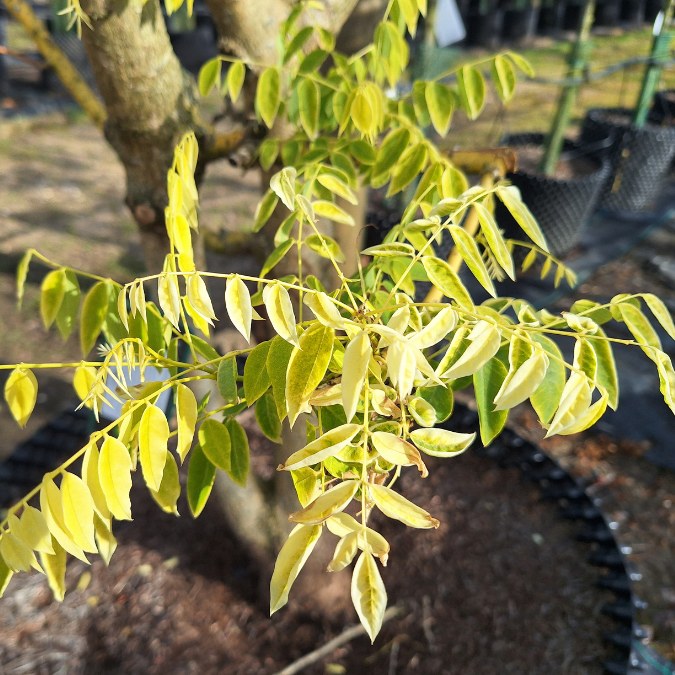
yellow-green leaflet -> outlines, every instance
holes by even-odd
[[[413,418],[420,426],[427,427],[431,427],[435,425],[438,420],[437,419],[436,411],[432,405],[422,397],[412,397],[408,402],[408,410]]]
[[[417,356],[418,350],[408,341],[403,339],[399,339],[390,346],[387,352],[386,360],[390,378],[392,382],[397,388],[402,399],[408,396],[412,390],[417,370],[418,361]]]
[[[22,511],[21,518],[16,520],[10,528],[11,532],[27,546],[33,550],[46,553],[53,553],[52,537],[48,529],[47,523],[42,513],[37,509],[27,504]]]
[[[512,280],[515,280],[515,273],[513,261],[510,253],[493,215],[482,203],[475,202],[473,206],[477,213],[481,227],[481,231],[490,249],[501,267]]]
[[[535,392],[545,377],[548,366],[548,358],[542,349],[536,349],[533,353],[524,363],[514,370],[510,370],[494,400],[495,410],[503,410],[512,408],[528,398]]]
[[[274,282],[265,286],[263,290],[263,301],[267,310],[269,318],[276,332],[285,340],[297,346],[298,344],[298,337],[296,327],[296,320],[291,299],[288,292],[284,286],[277,282]]]
[[[649,293],[643,293],[642,297],[654,316],[671,338],[675,339],[675,324],[671,315],[665,303],[659,298],[653,294]]]
[[[374,559],[369,553],[364,551],[359,558],[355,566],[352,577],[351,592],[352,601],[362,624],[373,643],[380,630],[387,604],[387,595],[385,587]]]
[[[327,173],[322,173],[317,177],[318,182],[331,192],[341,197],[350,203],[354,205],[358,204],[358,199],[350,187],[344,182],[334,175]]]
[[[95,536],[99,554],[107,567],[113,554],[117,547],[117,542],[112,533],[110,519],[103,519],[96,515],[95,518]]]
[[[561,435],[569,435],[578,433],[586,429],[595,424],[604,413],[607,407],[608,397],[604,392],[599,399],[582,412],[569,424],[555,433]]]
[[[320,480],[319,482],[320,473],[310,468],[306,467],[291,472],[291,475],[298,500],[303,507],[308,505],[312,501],[320,494]]]
[[[194,310],[207,322],[211,325],[216,318],[208,291],[205,283],[201,276],[197,273],[193,273],[187,279],[187,297]]]
[[[359,487],[359,481],[352,480],[342,482],[328,490],[318,497],[306,507],[301,510],[294,513],[289,516],[289,521],[305,524],[320,524],[334,514],[343,510],[351,501]]]
[[[130,307],[132,315],[134,318],[138,312],[142,316],[143,322],[147,323],[147,306],[143,282],[138,281],[132,284],[129,291]]]
[[[60,602],[64,599],[66,588],[65,580],[66,562],[66,552],[63,547],[58,544],[56,541],[53,542],[54,554],[44,553],[40,553],[40,561],[47,577],[50,588],[56,600]]]
[[[290,166],[284,168],[272,176],[270,180],[270,188],[279,198],[286,207],[293,212],[295,205],[295,181],[297,176],[297,172],[295,168]]]
[[[73,379],[73,386],[80,400],[85,401],[88,397],[95,384],[96,380],[97,371],[95,367],[82,365],[75,369],[75,373]]]
[[[445,295],[450,298],[455,300],[461,307],[470,311],[474,310],[474,305],[470,295],[464,286],[456,272],[452,269],[448,263],[440,259],[430,256],[422,256],[422,263],[431,283]]]
[[[198,432],[199,443],[204,454],[213,465],[227,472],[231,470],[231,447],[230,436],[227,429],[223,423],[219,422],[212,418],[208,418],[203,422]]]
[[[127,303],[127,294],[126,287],[123,287],[118,294],[117,305],[118,314],[121,321],[127,331],[129,330],[128,314]]]
[[[65,525],[63,514],[62,497],[59,489],[51,478],[44,478],[40,490],[40,509],[47,523],[49,530],[58,543],[70,554],[88,564],[89,562],[81,548],[74,542]]]
[[[353,338],[347,346],[344,354],[341,391],[343,408],[348,422],[352,419],[355,414],[368,371],[368,366],[372,353],[370,338],[367,332],[361,331]]]
[[[559,406],[552,420],[547,432],[546,437],[558,434],[564,434],[565,429],[572,426],[590,407],[592,391],[587,376],[578,372],[571,372],[563,390]]]
[[[325,325],[335,329],[343,329],[348,321],[343,318],[334,302],[324,292],[316,292],[314,293],[307,293],[304,297],[304,303],[312,310],[318,321]]]
[[[96,553],[97,549],[94,536],[94,503],[88,488],[78,476],[65,471],[62,478],[61,495],[64,523],[67,530],[71,535],[75,544],[85,552]]]
[[[326,372],[332,354],[334,338],[334,332],[332,328],[316,323],[306,330],[302,335],[299,341],[299,345],[293,350],[288,366],[285,391],[286,401],[290,426],[294,424],[298,416],[307,404],[314,391],[321,382]]]
[[[492,324],[486,321],[479,321],[469,335],[470,345],[453,365],[440,376],[445,379],[455,379],[473,374],[495,355],[499,349],[501,341],[501,335],[498,329]]]
[[[182,462],[185,458],[191,447],[194,435],[197,418],[197,414],[198,408],[196,399],[193,392],[184,384],[178,383],[175,390],[176,404],[176,412],[178,431],[177,447],[176,450]]]
[[[339,540],[332,559],[326,569],[330,572],[340,571],[350,565],[354,558],[358,550],[358,534],[355,532],[349,532]]]
[[[105,496],[108,507],[115,518],[119,520],[131,520],[131,505],[129,495],[132,481],[131,479],[132,461],[128,450],[119,440],[113,437],[107,436],[104,441],[100,451],[98,466],[100,484]]]
[[[414,446],[393,434],[379,431],[371,434],[372,445],[375,449],[386,461],[398,466],[409,466],[413,465],[418,468],[422,477],[428,476],[428,471],[422,460],[420,453]]]
[[[450,455],[455,455],[465,451],[472,443],[475,439],[477,433],[466,434],[452,431],[440,428],[423,428],[412,431],[410,437],[417,447],[425,453],[432,456],[443,457]]]
[[[0,554],[8,566],[13,572],[28,571],[33,567],[37,565],[37,560],[33,551],[10,532],[5,532],[0,539]],[[41,570],[38,565],[38,570]]]
[[[178,328],[180,324],[180,292],[178,279],[175,275],[167,274],[163,274],[158,279],[158,298],[159,304],[165,316],[174,326]]]
[[[99,480],[98,467],[100,455],[96,443],[90,442],[88,445],[83,458],[81,473],[82,479],[87,486],[92,496],[95,511],[103,520],[109,520],[110,516],[110,512]]]
[[[543,234],[536,220],[523,201],[519,189],[515,186],[500,186],[496,188],[496,194],[522,229],[534,243],[545,251],[549,250]]]
[[[423,329],[412,337],[410,341],[415,346],[420,349],[424,349],[433,346],[445,338],[456,327],[457,321],[457,313],[452,307],[443,307]]]
[[[40,305],[40,311],[45,328],[49,328],[56,317],[63,301],[65,293],[66,276],[64,268],[51,271],[47,274],[44,279],[41,286]]]
[[[23,367],[17,367],[11,373],[5,384],[4,391],[4,395],[10,411],[15,420],[21,428],[24,428],[34,408],[37,398],[38,386],[36,378],[31,370]]]
[[[382,565],[386,567],[390,546],[386,539],[378,532],[368,527],[364,529],[362,524],[358,522],[351,516],[345,513],[341,512],[335,514],[325,522],[329,531],[338,537],[343,538],[348,534],[354,532],[358,534],[358,546],[363,550],[367,550],[380,560]]]
[[[152,497],[165,512],[179,515],[176,504],[181,492],[181,488],[179,478],[178,466],[172,454],[167,452],[165,456],[165,463],[160,484],[158,490],[151,490]]]
[[[167,420],[162,410],[154,405],[148,405],[145,410],[140,420],[138,435],[140,460],[144,479],[149,488],[154,491],[158,490],[161,482],[168,451],[169,428]]]
[[[322,527],[318,525],[310,526],[298,525],[291,532],[287,540],[281,548],[276,561],[270,584],[270,615],[283,607],[288,602],[288,595],[293,584],[321,535]]]
[[[312,203],[313,210],[317,217],[323,218],[349,226],[354,226],[355,222],[353,217],[343,209],[331,201],[323,200],[318,200]]]
[[[410,527],[422,529],[438,528],[440,524],[438,520],[430,515],[427,511],[414,504],[393,490],[385,486],[374,484],[369,484],[370,495],[378,508],[388,517],[399,521]]]
[[[291,471],[316,464],[322,461],[328,457],[334,456],[351,441],[354,437],[361,429],[361,425],[355,424],[344,424],[329,431],[320,437],[310,443],[305,447],[289,456],[285,463],[278,468],[281,470],[287,470]]]
[[[227,313],[235,327],[245,338],[250,344],[250,339],[252,316],[252,305],[249,291],[243,280],[238,275],[234,275],[227,280],[225,294],[225,301]]]

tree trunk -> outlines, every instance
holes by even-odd
[[[119,3],[114,0],[82,0],[82,8],[91,19],[92,29],[83,26],[83,40],[99,90],[104,100],[108,115],[105,126],[105,136],[120,158],[126,173],[127,203],[139,227],[147,266],[152,273],[160,270],[169,246],[164,223],[164,210],[167,203],[166,176],[172,162],[174,147],[186,132],[194,130],[198,137],[203,136],[203,126],[198,113],[194,79],[183,70],[171,46],[158,0],[149,0],[142,8],[138,2]]]

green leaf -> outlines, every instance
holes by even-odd
[[[410,438],[417,447],[425,453],[432,456],[441,457],[445,457],[462,453],[472,444],[476,437],[476,433],[466,434],[450,431],[439,427],[437,428],[422,428],[416,429],[410,434]]]
[[[177,463],[171,453],[167,453],[159,487],[156,491],[151,489],[150,491],[153,498],[164,512],[172,514],[178,515],[177,502],[181,492],[181,488]]]
[[[266,68],[259,77],[255,99],[255,108],[258,115],[264,122],[268,128],[272,128],[276,117],[280,102],[280,76],[277,68]]]
[[[515,272],[512,258],[504,239],[491,212],[482,203],[474,203],[473,207],[476,211],[478,216],[482,233],[489,247],[498,263],[511,279],[515,281]]]
[[[312,203],[313,209],[317,217],[326,218],[333,221],[350,226],[354,226],[355,222],[353,217],[343,209],[335,204],[334,202],[326,200],[318,200]]]
[[[337,241],[325,234],[312,234],[307,237],[304,242],[308,247],[322,257],[339,263],[344,262],[345,258],[344,254]]]
[[[85,296],[82,308],[80,327],[80,342],[82,354],[85,356],[91,351],[104,325],[108,311],[109,300],[108,283],[103,281],[96,283]]]
[[[286,398],[289,421],[292,426],[300,413],[305,407],[314,391],[321,382],[326,372],[333,350],[334,330],[317,322],[304,332],[300,338],[298,347],[294,349],[289,362],[286,385]]]
[[[255,211],[253,231],[255,233],[261,230],[268,221],[278,204],[279,198],[273,190],[268,190],[258,204]]]
[[[443,293],[447,297],[453,299],[462,307],[471,311],[474,307],[473,301],[456,272],[452,269],[448,263],[438,258],[431,256],[422,256],[422,263],[431,283]]]
[[[460,68],[457,73],[457,77],[460,100],[467,115],[471,120],[475,119],[480,115],[485,103],[485,81],[480,71],[476,68],[472,66],[467,65]]]
[[[285,396],[287,373],[288,365],[294,348],[292,344],[288,342],[279,336],[275,336],[270,343],[269,351],[266,362],[266,367],[271,383],[278,416],[280,420],[284,419],[287,413]]]
[[[235,404],[239,401],[238,394],[238,386],[237,379],[238,375],[236,358],[233,354],[224,358],[220,361],[217,373],[217,383],[219,392],[226,404]]]
[[[675,324],[667,307],[663,301],[652,293],[644,293],[640,295],[645,301],[652,313],[659,323],[666,331],[669,336],[673,339],[675,339]]]
[[[535,72],[530,62],[518,53],[509,51],[507,54],[508,58],[524,73],[529,77],[535,77]]]
[[[199,429],[198,434],[199,444],[202,451],[209,461],[217,467],[229,473],[231,469],[231,440],[226,425],[211,418],[204,421]]]
[[[440,136],[444,137],[449,129],[455,105],[455,99],[454,94],[448,86],[438,82],[428,82],[425,91],[425,98],[428,108],[429,116],[434,127]]]
[[[10,411],[17,423],[21,428],[25,427],[32,413],[37,399],[38,387],[37,379],[31,370],[23,367],[17,367],[12,372],[6,382],[4,388],[4,396]]]
[[[592,347],[595,353],[597,360],[596,380],[599,389],[604,389],[607,393],[609,407],[615,411],[618,405],[619,391],[619,385],[616,365],[610,343],[607,339],[603,339],[605,334],[599,327],[598,332],[598,337],[587,337],[586,340]]]
[[[46,275],[41,285],[40,306],[40,311],[45,328],[49,328],[54,321],[58,313],[64,298],[66,283],[66,274],[64,269],[60,268],[52,271]]]
[[[560,402],[566,379],[566,373],[563,356],[555,342],[546,336],[535,332],[530,335],[544,349],[549,357],[549,362],[545,378],[538,388],[530,398],[533,407],[542,423],[547,424],[552,418]]]
[[[469,269],[483,287],[492,297],[496,297],[496,291],[492,280],[483,260],[481,253],[473,237],[466,232],[463,228],[456,225],[451,225],[449,229],[457,250]]]
[[[284,55],[283,62],[284,64],[288,63],[295,54],[303,48],[307,41],[312,35],[314,31],[314,26],[306,26],[300,29],[287,45]]]
[[[246,70],[243,62],[239,61],[233,61],[228,70],[226,78],[226,84],[228,92],[233,103],[237,101],[244,83]]]
[[[299,69],[299,74],[305,75],[317,72],[328,56],[328,52],[322,49],[316,49],[309,53],[303,59]]]
[[[291,532],[287,540],[282,547],[276,561],[270,584],[270,615],[281,609],[287,603],[290,590],[294,582],[315,546],[322,532],[322,527],[318,525],[310,526],[298,525]]]
[[[288,239],[274,249],[264,262],[259,275],[264,278],[286,255],[296,243],[294,239]]]
[[[226,428],[229,434],[231,448],[229,476],[237,483],[242,486],[246,486],[249,471],[250,459],[250,450],[247,435],[243,427],[233,418],[227,420],[226,424]]]
[[[373,167],[372,174],[374,176],[386,175],[389,171],[396,163],[407,148],[411,139],[411,135],[408,129],[402,127],[391,131],[384,139],[377,154],[377,158]]]
[[[270,341],[266,341],[256,346],[249,355],[245,363],[243,380],[244,384],[244,393],[248,406],[252,406],[254,402],[260,398],[271,385],[271,380],[266,365],[268,355],[270,348]]]
[[[393,177],[388,188],[387,196],[391,196],[404,189],[415,179],[424,168],[428,157],[428,152],[425,144],[421,143],[411,149],[401,158],[401,162],[395,168]]]
[[[495,410],[493,402],[507,374],[507,369],[499,359],[493,357],[483,367],[473,374],[473,381],[479,418],[479,425],[481,440],[484,446],[488,445],[503,429],[508,417],[508,410]]]
[[[150,490],[158,491],[162,479],[168,451],[169,427],[165,414],[160,408],[154,405],[148,405],[143,413],[139,426],[138,436],[140,461],[144,479]]]
[[[549,250],[543,234],[539,226],[531,212],[522,200],[520,192],[516,186],[500,186],[495,189],[497,195],[514,219],[529,238],[536,244],[545,251]]]
[[[637,342],[643,347],[654,347],[661,350],[661,343],[658,335],[640,309],[628,303],[621,303],[618,307],[620,313],[621,319],[626,325]],[[649,356],[652,350],[645,350]]]
[[[500,54],[495,57],[492,64],[492,74],[496,89],[500,99],[504,102],[508,102],[512,97],[514,93],[516,85],[516,76],[512,64],[506,56]]]
[[[454,406],[454,396],[451,388],[443,386],[430,386],[426,387],[422,387],[417,390],[417,395],[429,403],[434,408],[437,423],[441,423],[447,420],[451,416]]]
[[[204,97],[208,95],[213,88],[220,82],[221,76],[222,62],[218,56],[207,61],[200,69],[198,79],[198,86],[200,95]]]
[[[314,140],[318,134],[321,98],[321,94],[318,86],[312,79],[306,78],[300,82],[298,88],[299,112],[301,125],[310,139]]]
[[[260,429],[267,438],[276,443],[281,443],[281,422],[279,418],[273,392],[269,390],[256,402],[255,409],[255,416]]]
[[[211,463],[202,450],[200,446],[196,445],[192,450],[188,469],[187,488],[188,505],[194,518],[197,518],[203,510],[210,495],[215,480],[216,470],[215,465]]]
[[[351,592],[352,601],[361,622],[373,643],[381,628],[387,604],[387,594],[375,560],[369,552],[364,551],[359,558],[355,566],[352,577]]]
[[[102,445],[99,456],[98,467],[99,482],[104,494],[108,508],[115,518],[119,520],[131,520],[131,504],[129,495],[132,482],[131,476],[132,462],[128,449],[118,439],[107,436]]]
[[[250,338],[252,315],[252,304],[249,290],[244,281],[236,274],[227,280],[226,286],[225,297],[226,310],[234,326],[250,344]]]

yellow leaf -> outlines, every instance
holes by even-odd
[[[438,528],[440,524],[438,520],[430,515],[427,511],[414,504],[390,488],[381,485],[373,484],[369,484],[369,488],[371,496],[377,507],[388,517],[399,521],[410,527],[422,529]]]
[[[225,298],[226,309],[229,316],[236,329],[244,336],[246,340],[250,343],[250,339],[252,316],[252,305],[249,291],[246,285],[240,277],[236,274],[229,278],[226,285]]]
[[[126,287],[123,287],[120,291],[118,295],[117,306],[119,316],[122,323],[127,331],[129,330],[128,317],[127,300],[127,296]]]
[[[214,312],[209,294],[205,283],[201,276],[197,273],[192,273],[187,280],[187,297],[194,310],[209,324],[213,326],[213,321],[216,317]]]
[[[361,425],[353,424],[344,424],[329,431],[310,443],[305,447],[289,456],[285,463],[278,468],[291,471],[317,464],[325,459],[336,455],[348,444],[361,429]]]
[[[158,300],[165,317],[170,321],[172,325],[178,328],[180,324],[180,292],[178,278],[174,275],[164,273],[158,279]]]
[[[95,534],[99,554],[107,567],[113,554],[117,547],[117,542],[112,533],[111,518],[103,519],[97,515],[95,517]]]
[[[93,500],[94,509],[102,519],[110,519],[110,512],[99,479],[99,452],[96,443],[90,442],[84,454],[81,471],[81,477],[89,489]]]
[[[40,553],[40,561],[47,577],[50,589],[51,589],[55,599],[60,602],[64,599],[66,588],[65,580],[66,562],[66,551],[57,541],[53,541],[54,554],[44,553]]]
[[[169,427],[163,411],[155,405],[148,405],[145,410],[140,421],[138,436],[139,442],[139,454],[143,476],[149,488],[154,491],[158,490],[161,482],[168,451]]]
[[[372,353],[370,338],[367,332],[361,331],[352,339],[345,349],[343,365],[342,382],[342,402],[348,423],[353,418],[357,408],[368,371],[368,366]]]
[[[40,310],[45,328],[50,327],[59,311],[65,295],[66,278],[64,269],[58,269],[50,272],[46,275],[41,285],[40,306]]]
[[[571,373],[562,392],[560,403],[547,431],[546,437],[558,434],[564,434],[565,429],[575,424],[591,405],[592,393],[588,379],[586,375],[576,371]]]
[[[457,313],[453,308],[444,306],[422,330],[414,335],[411,339],[411,343],[419,349],[424,349],[432,346],[445,339],[450,332],[456,327],[457,321]]]
[[[355,480],[348,480],[338,484],[325,492],[303,509],[294,513],[289,516],[289,521],[304,524],[320,524],[334,514],[344,510],[351,501],[359,487],[360,482]]]
[[[498,352],[501,342],[501,335],[499,331],[493,324],[481,320],[474,327],[468,337],[471,342],[469,346],[454,364],[440,376],[444,379],[455,379],[472,374],[478,370]]]
[[[288,595],[293,584],[321,535],[322,529],[320,525],[309,526],[298,525],[291,532],[287,540],[282,547],[276,561],[270,584],[270,615],[283,607],[288,602]]]
[[[355,532],[349,532],[339,540],[332,559],[326,569],[330,572],[340,571],[350,565],[354,558],[358,550],[358,534]]]
[[[511,367],[507,376],[494,399],[495,410],[504,410],[512,408],[528,398],[535,392],[545,377],[548,366],[548,358],[543,349],[536,349],[531,356],[515,370]]]
[[[184,461],[191,447],[194,435],[197,420],[198,408],[196,399],[193,392],[184,384],[178,383],[176,386],[176,413],[178,428],[177,452],[181,460]]]
[[[157,491],[151,490],[151,494],[153,498],[164,511],[179,516],[176,504],[181,491],[178,468],[175,460],[172,454],[167,452],[165,456],[165,464],[159,488]]]
[[[70,554],[88,564],[88,560],[83,551],[73,540],[66,527],[63,513],[62,496],[59,489],[51,478],[44,478],[40,490],[40,509],[44,517],[50,532],[56,541]]]
[[[335,204],[334,202],[326,200],[316,200],[312,205],[314,212],[317,217],[325,218],[335,222],[350,226],[354,226],[355,222],[353,217],[343,209]]]
[[[352,578],[351,591],[352,600],[360,620],[373,643],[380,630],[387,604],[387,594],[381,577],[373,556],[367,552],[363,552],[355,566]]]
[[[35,376],[31,370],[20,366],[13,370],[5,384],[4,391],[4,396],[13,417],[21,428],[25,426],[34,408],[37,399],[38,385]]]
[[[265,286],[263,290],[263,301],[266,307],[269,318],[276,332],[285,340],[297,346],[299,344],[297,335],[295,314],[293,309],[293,305],[288,292],[284,286],[277,282],[274,282]]]
[[[117,439],[107,435],[101,448],[98,465],[99,479],[108,507],[115,518],[119,520],[131,520],[131,505],[129,495],[132,482],[131,478],[132,462],[127,448]]]
[[[343,512],[332,515],[325,523],[331,533],[341,538],[352,532],[358,533],[358,545],[361,550],[369,551],[372,554],[380,559],[382,565],[386,567],[390,546],[386,539],[379,533],[367,526],[364,531],[362,523],[357,522],[353,517]]]
[[[462,453],[470,446],[475,439],[477,433],[466,434],[452,431],[440,428],[419,428],[410,433],[410,438],[417,447],[428,455],[439,457],[445,457]]]
[[[375,449],[386,461],[398,466],[409,466],[413,465],[418,468],[422,477],[428,476],[428,471],[424,463],[418,450],[411,444],[398,437],[393,434],[386,432],[378,431],[371,434],[372,445]]]
[[[9,531],[5,531],[0,538],[0,555],[7,565],[13,572],[24,571],[29,571],[33,565],[37,563],[34,553],[28,546],[17,538]]]
[[[94,534],[94,504],[91,494],[82,480],[77,476],[66,471],[62,477],[61,494],[64,524],[76,545],[86,552],[93,553],[97,552]]]
[[[23,510],[20,519],[10,528],[13,534],[31,549],[41,552],[49,553],[53,553],[52,538],[48,528],[47,523],[42,513],[37,509],[27,504]]]
[[[96,383],[97,371],[95,367],[82,365],[77,368],[76,369],[73,380],[73,386],[77,394],[81,401],[85,401],[89,396]],[[89,399],[85,404],[88,408],[92,408],[94,401]]]
[[[335,303],[327,294],[318,291],[314,293],[307,293],[304,297],[304,302],[312,311],[318,320],[323,324],[337,330],[343,329],[348,322],[341,315]]]

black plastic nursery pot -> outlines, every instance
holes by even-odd
[[[660,125],[671,125],[675,124],[675,89],[671,89],[656,92],[654,96],[653,103],[650,113],[650,120],[654,123]]]
[[[546,36],[554,34],[559,30],[561,26],[564,7],[563,3],[555,2],[543,4],[539,9],[537,24],[537,32],[539,35]]]
[[[574,31],[578,30],[580,25],[584,7],[583,1],[575,0],[574,1],[565,3],[562,19],[562,26],[563,30],[570,30]]]
[[[544,234],[552,254],[557,257],[562,257],[572,249],[578,241],[584,224],[593,211],[609,170],[609,165],[603,158],[586,152],[579,144],[565,140],[561,159],[569,165],[570,176],[565,178],[551,177],[521,169],[506,176],[519,189],[523,199],[537,220]],[[528,149],[541,149],[545,138],[543,134],[521,134],[504,137],[502,143],[522,152]],[[497,203],[497,220],[509,238],[524,239],[522,231],[504,207]]]
[[[467,15],[465,24],[466,34],[464,45],[468,47],[481,47],[492,48],[496,46],[498,42],[501,19],[500,13],[496,10],[487,13],[471,12]]]
[[[620,213],[640,211],[650,204],[658,195],[675,154],[675,127],[649,123],[639,129],[632,124],[632,110],[618,109],[593,109],[588,111],[582,125],[581,142],[587,144],[597,143],[602,138],[611,137],[612,141],[605,153],[610,165],[610,171],[603,187],[598,205],[604,209]]]
[[[620,19],[623,24],[632,25],[637,25],[641,23],[643,19],[644,5],[644,0],[622,0],[620,14]]]
[[[663,0],[646,0],[644,8],[644,17],[645,21],[649,23],[653,23],[659,13],[663,8]]]
[[[621,0],[601,0],[596,4],[594,26],[601,27],[612,27],[616,26],[620,23],[621,13]]]
[[[502,42],[511,43],[516,43],[529,37],[532,33],[532,29],[535,23],[535,8],[531,6],[521,9],[516,8],[510,9],[506,9],[503,14],[501,34]]]

